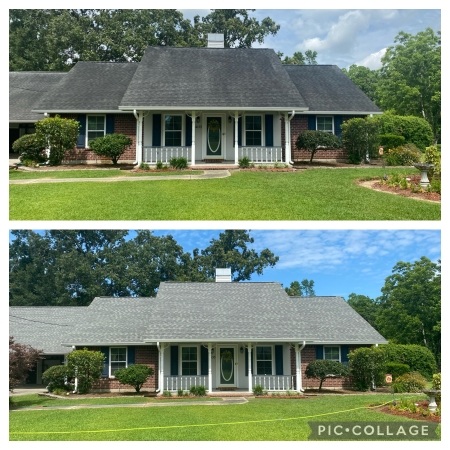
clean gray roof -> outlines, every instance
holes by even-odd
[[[62,342],[71,331],[75,323],[81,322],[87,311],[88,307],[74,307],[53,306],[49,307],[9,307],[9,335],[14,337],[15,342],[30,345],[46,354],[65,354],[70,352],[70,348],[61,346]]]
[[[9,72],[9,121],[14,122],[33,122],[43,119],[43,114],[32,112],[36,104],[45,94],[59,83],[67,74],[62,72]]]
[[[117,63],[80,61],[67,74],[59,85],[54,88],[50,93],[42,98],[35,107],[36,110],[44,112],[81,111],[117,111],[122,98],[138,66],[138,63]]]
[[[121,108],[137,106],[150,108],[167,107],[212,108],[216,107],[233,108],[307,108],[306,104],[284,69],[279,58],[272,49],[200,48],[148,47],[136,72],[121,102]]]
[[[352,112],[381,113],[381,110],[368,98],[366,94],[357,87],[349,77],[343,73],[341,69],[334,65],[284,65],[285,69],[289,75],[309,107],[309,111]]]

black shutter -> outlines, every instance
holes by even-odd
[[[171,346],[170,349],[170,361],[171,365],[170,372],[171,376],[178,376],[178,346]]]
[[[201,371],[200,375],[208,375],[208,349],[203,346],[200,347],[201,351]]]
[[[102,346],[101,351],[105,357],[103,369],[101,376],[102,378],[106,378],[109,377],[109,347],[103,347]]]
[[[80,123],[79,134],[76,145],[77,148],[83,148],[85,147],[86,133],[86,115],[78,115],[77,120]]]
[[[317,360],[321,360],[324,359],[323,345],[316,345],[316,358]]]
[[[348,357],[349,349],[348,345],[342,345],[341,348],[341,362],[346,365],[348,365]]]
[[[153,126],[152,141],[152,145],[155,146],[161,146],[161,114],[153,114]]]
[[[265,117],[265,146],[273,146],[273,115],[266,114]]]
[[[191,146],[192,144],[192,118],[188,116],[186,116],[186,121],[185,140],[185,145],[187,146]]]
[[[112,114],[107,114],[106,117],[106,134],[113,134],[114,132],[114,115]]]
[[[342,121],[342,116],[334,116],[334,133],[337,137],[341,138],[342,131],[341,128]]]
[[[135,347],[133,346],[129,346],[128,349],[128,366],[131,365],[135,364]]]
[[[308,130],[316,130],[316,116],[314,115],[308,115]]]
[[[283,346],[281,345],[275,345],[275,365],[276,375],[283,375]]]
[[[238,120],[238,146],[242,146],[242,117],[239,117]]]

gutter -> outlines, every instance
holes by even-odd
[[[154,391],[157,393],[161,392],[161,373],[160,369],[161,367],[161,363],[160,358],[161,360],[160,344],[158,341],[156,344],[158,351],[158,388]]]

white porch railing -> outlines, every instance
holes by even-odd
[[[173,391],[177,391],[178,389],[182,389],[187,392],[192,386],[204,386],[207,390],[208,384],[208,376],[164,376],[164,390]]]
[[[253,377],[253,387],[257,385],[261,385],[264,390],[273,391],[281,391],[292,390],[294,387],[294,375],[279,375],[271,376],[261,375],[257,375]]]
[[[282,162],[282,147],[244,147],[238,147],[238,158],[240,159],[246,156],[251,162],[258,163],[269,163]]]
[[[186,146],[182,147],[163,147],[143,146],[143,163],[150,164],[156,164],[157,162],[161,162],[165,164],[169,164],[171,158],[176,158],[183,157],[187,159],[189,165],[191,162],[190,156],[191,152],[191,147]]]

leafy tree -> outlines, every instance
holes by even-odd
[[[310,131],[305,131],[300,134],[297,139],[296,144],[297,149],[305,149],[311,152],[310,164],[311,163],[315,154],[319,148],[324,149],[334,149],[341,148],[342,146],[341,140],[334,134],[322,131],[312,130],[308,130]]]
[[[103,370],[104,361],[105,357],[101,351],[91,351],[85,348],[82,350],[75,350],[68,354],[67,359],[67,366],[69,371],[74,374],[78,381],[77,388],[78,393],[83,394],[89,392],[94,381],[100,378]]]
[[[348,304],[359,314],[372,326],[376,329],[376,318],[379,308],[379,307],[375,300],[363,295],[358,295],[354,293],[351,293],[348,298]]]
[[[343,364],[337,361],[327,360],[314,360],[307,365],[305,372],[306,378],[314,378],[320,380],[319,391],[321,391],[323,382],[328,378],[345,377],[349,375],[349,371],[347,367]]]
[[[435,140],[439,142],[441,125],[441,43],[440,30],[436,34],[430,27],[425,30],[414,35],[401,31],[396,37],[394,42],[396,45],[389,47],[382,59],[382,67],[380,71],[380,78],[376,92],[383,110],[390,110],[396,114],[403,115],[412,115],[423,118],[431,125]]]
[[[378,104],[378,100],[377,98],[376,91],[379,80],[379,70],[372,70],[364,66],[357,66],[356,64],[352,64],[347,71],[345,68],[341,70],[364,92],[374,103]]]
[[[306,51],[304,56],[302,52],[294,52],[293,56],[291,57],[286,56],[282,61],[282,64],[303,65],[318,65],[316,60],[317,56],[317,51],[307,50]],[[281,59],[284,53],[278,52],[278,55]]]
[[[144,364],[135,364],[128,367],[116,370],[114,374],[115,378],[122,384],[133,386],[138,393],[149,376],[153,376],[154,372],[153,368],[149,367]]]
[[[11,390],[26,379],[28,372],[34,368],[38,360],[42,359],[40,355],[43,351],[35,349],[29,345],[20,344],[14,341],[14,337],[10,335],[9,340],[9,389]]]
[[[110,134],[94,139],[89,142],[89,146],[96,155],[105,156],[111,158],[114,165],[117,165],[118,161],[127,148],[132,144],[132,139],[122,134]]]
[[[80,123],[73,119],[68,119],[60,118],[58,114],[52,118],[46,118],[40,121],[36,122],[36,139],[41,142],[45,143],[46,147],[50,149],[49,161],[51,165],[60,165],[67,150],[73,150],[78,139]]]
[[[314,285],[314,281],[305,279],[300,283],[297,281],[292,282],[289,287],[286,287],[285,290],[289,296],[315,296]]]
[[[342,131],[342,143],[348,154],[349,163],[358,164],[364,160],[367,160],[371,157],[377,155],[379,147],[379,125],[375,118],[354,118],[345,122],[341,125]]]
[[[394,267],[392,275],[385,279],[385,285],[381,288],[382,296],[378,299],[380,310],[376,320],[377,327],[381,334],[391,342],[401,344],[417,344],[429,348],[440,366],[441,344],[441,288],[440,261],[435,263],[424,256],[413,263],[399,261]]]

